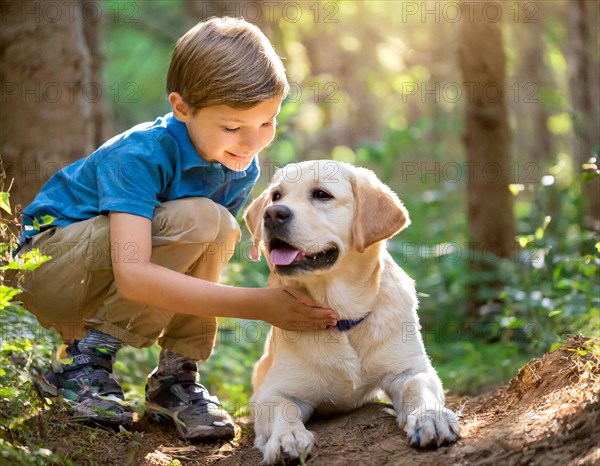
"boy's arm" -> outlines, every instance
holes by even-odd
[[[310,297],[299,295],[294,291],[296,298],[283,288],[240,288],[223,285],[192,277],[163,267],[150,262],[152,247],[151,220],[140,216],[125,213],[111,212],[110,217],[110,235],[113,269],[117,290],[126,299],[153,306],[170,313],[263,320],[279,327],[307,330],[323,329],[336,323],[335,314],[330,310],[312,307]]]

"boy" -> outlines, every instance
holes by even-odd
[[[185,439],[229,438],[235,433],[232,419],[198,381],[196,362],[210,357],[216,334],[216,316],[261,319],[278,326],[305,329],[335,325],[335,314],[330,310],[316,308],[306,295],[282,288],[246,289],[215,284],[241,235],[235,216],[246,202],[259,175],[257,153],[273,140],[277,113],[288,88],[284,67],[266,37],[255,26],[240,19],[214,18],[196,25],[177,42],[167,76],[167,92],[173,112],[153,122],[141,124],[110,140],[84,160],[79,160],[53,176],[23,213],[22,252],[36,247],[53,258],[23,278],[23,302],[44,326],[58,328],[73,362],[55,365],[36,382],[47,394],[63,396],[80,419],[114,425],[131,425],[132,417],[121,388],[112,377],[112,363],[122,343],[144,348],[157,340],[162,348],[157,368],[150,374],[146,388],[146,412],[171,418]],[[41,224],[44,214],[56,218],[49,226],[35,229],[34,219]]]

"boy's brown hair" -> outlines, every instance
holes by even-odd
[[[259,28],[241,18],[222,17],[210,19],[199,23],[180,38],[175,47],[167,75],[167,93],[178,92],[194,113],[204,107],[224,105],[239,109],[250,108],[262,102],[286,96],[288,87],[284,66],[269,41]]]

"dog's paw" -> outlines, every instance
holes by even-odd
[[[303,426],[295,426],[278,433],[274,433],[262,447],[263,459],[263,464],[276,464],[280,459],[289,460],[300,458],[306,458],[311,451],[314,445],[314,435]]]
[[[460,429],[457,418],[454,412],[446,408],[431,410],[418,410],[408,415],[406,421],[406,429],[408,442],[411,447],[420,448],[436,448],[446,444],[455,443],[460,437]]]

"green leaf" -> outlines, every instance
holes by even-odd
[[[17,261],[11,261],[9,264],[4,266],[0,267],[0,271],[11,270],[17,270],[19,269],[19,265]]]
[[[0,208],[6,211],[7,213],[12,214],[12,211],[10,206],[10,202],[9,197],[10,199],[10,193],[8,192],[0,192]]]
[[[524,191],[525,189],[525,185],[523,184],[509,184],[508,189],[509,187],[510,192],[515,196],[519,194],[519,192]]]
[[[559,341],[560,342],[554,342],[556,343],[552,344],[549,351],[552,352],[560,348],[564,345],[564,343]]]
[[[42,222],[41,226],[46,226],[52,223],[55,219],[55,217],[48,215],[44,215],[39,218],[41,219],[43,223]]]
[[[513,329],[522,327],[525,323],[525,321],[521,319],[516,319],[514,320],[509,322],[507,326],[509,328]]]
[[[534,241],[535,239],[534,235],[524,235],[518,237],[518,241],[521,248],[525,248],[528,244]]]
[[[547,126],[551,133],[559,135],[560,134],[566,134],[571,130],[572,126],[571,116],[567,112],[563,112],[558,114],[550,116],[547,121]]]
[[[552,317],[556,315],[560,314],[564,311],[560,310],[553,310],[555,311],[551,311],[548,313],[548,317]]]
[[[588,351],[582,348],[567,348],[568,351],[575,353],[575,351],[578,355],[582,356],[586,356],[588,353]]]
[[[38,266],[46,262],[52,258],[48,255],[43,255],[36,247],[26,253],[21,255],[21,259],[25,262],[34,264]]]
[[[573,285],[573,281],[569,279],[563,278],[556,283],[555,287],[558,289],[570,289]]]
[[[540,227],[536,229],[535,233],[535,237],[538,241],[539,240],[543,239],[544,235],[544,229]]]
[[[595,172],[591,173],[587,172],[585,172],[581,174],[581,178],[584,183],[587,183],[592,181],[598,177],[599,176],[600,176],[599,174]]]
[[[9,387],[4,387],[0,388],[0,397],[5,398],[14,398],[17,392],[17,391],[16,387],[8,386]]]
[[[37,269],[39,266],[51,259],[51,256],[47,255],[43,255],[36,247],[26,253],[21,255],[19,259],[10,261],[8,265],[0,267],[0,271],[7,270],[27,270],[29,271]]]
[[[0,285],[0,310],[2,310],[8,306],[14,296],[15,296],[21,292],[21,290],[3,285]]]
[[[39,230],[41,229],[41,227],[47,226],[51,224],[55,219],[56,218],[49,215],[42,215],[39,220],[36,218],[33,219],[33,225],[34,229]],[[41,221],[43,223],[40,223],[40,219]]]

